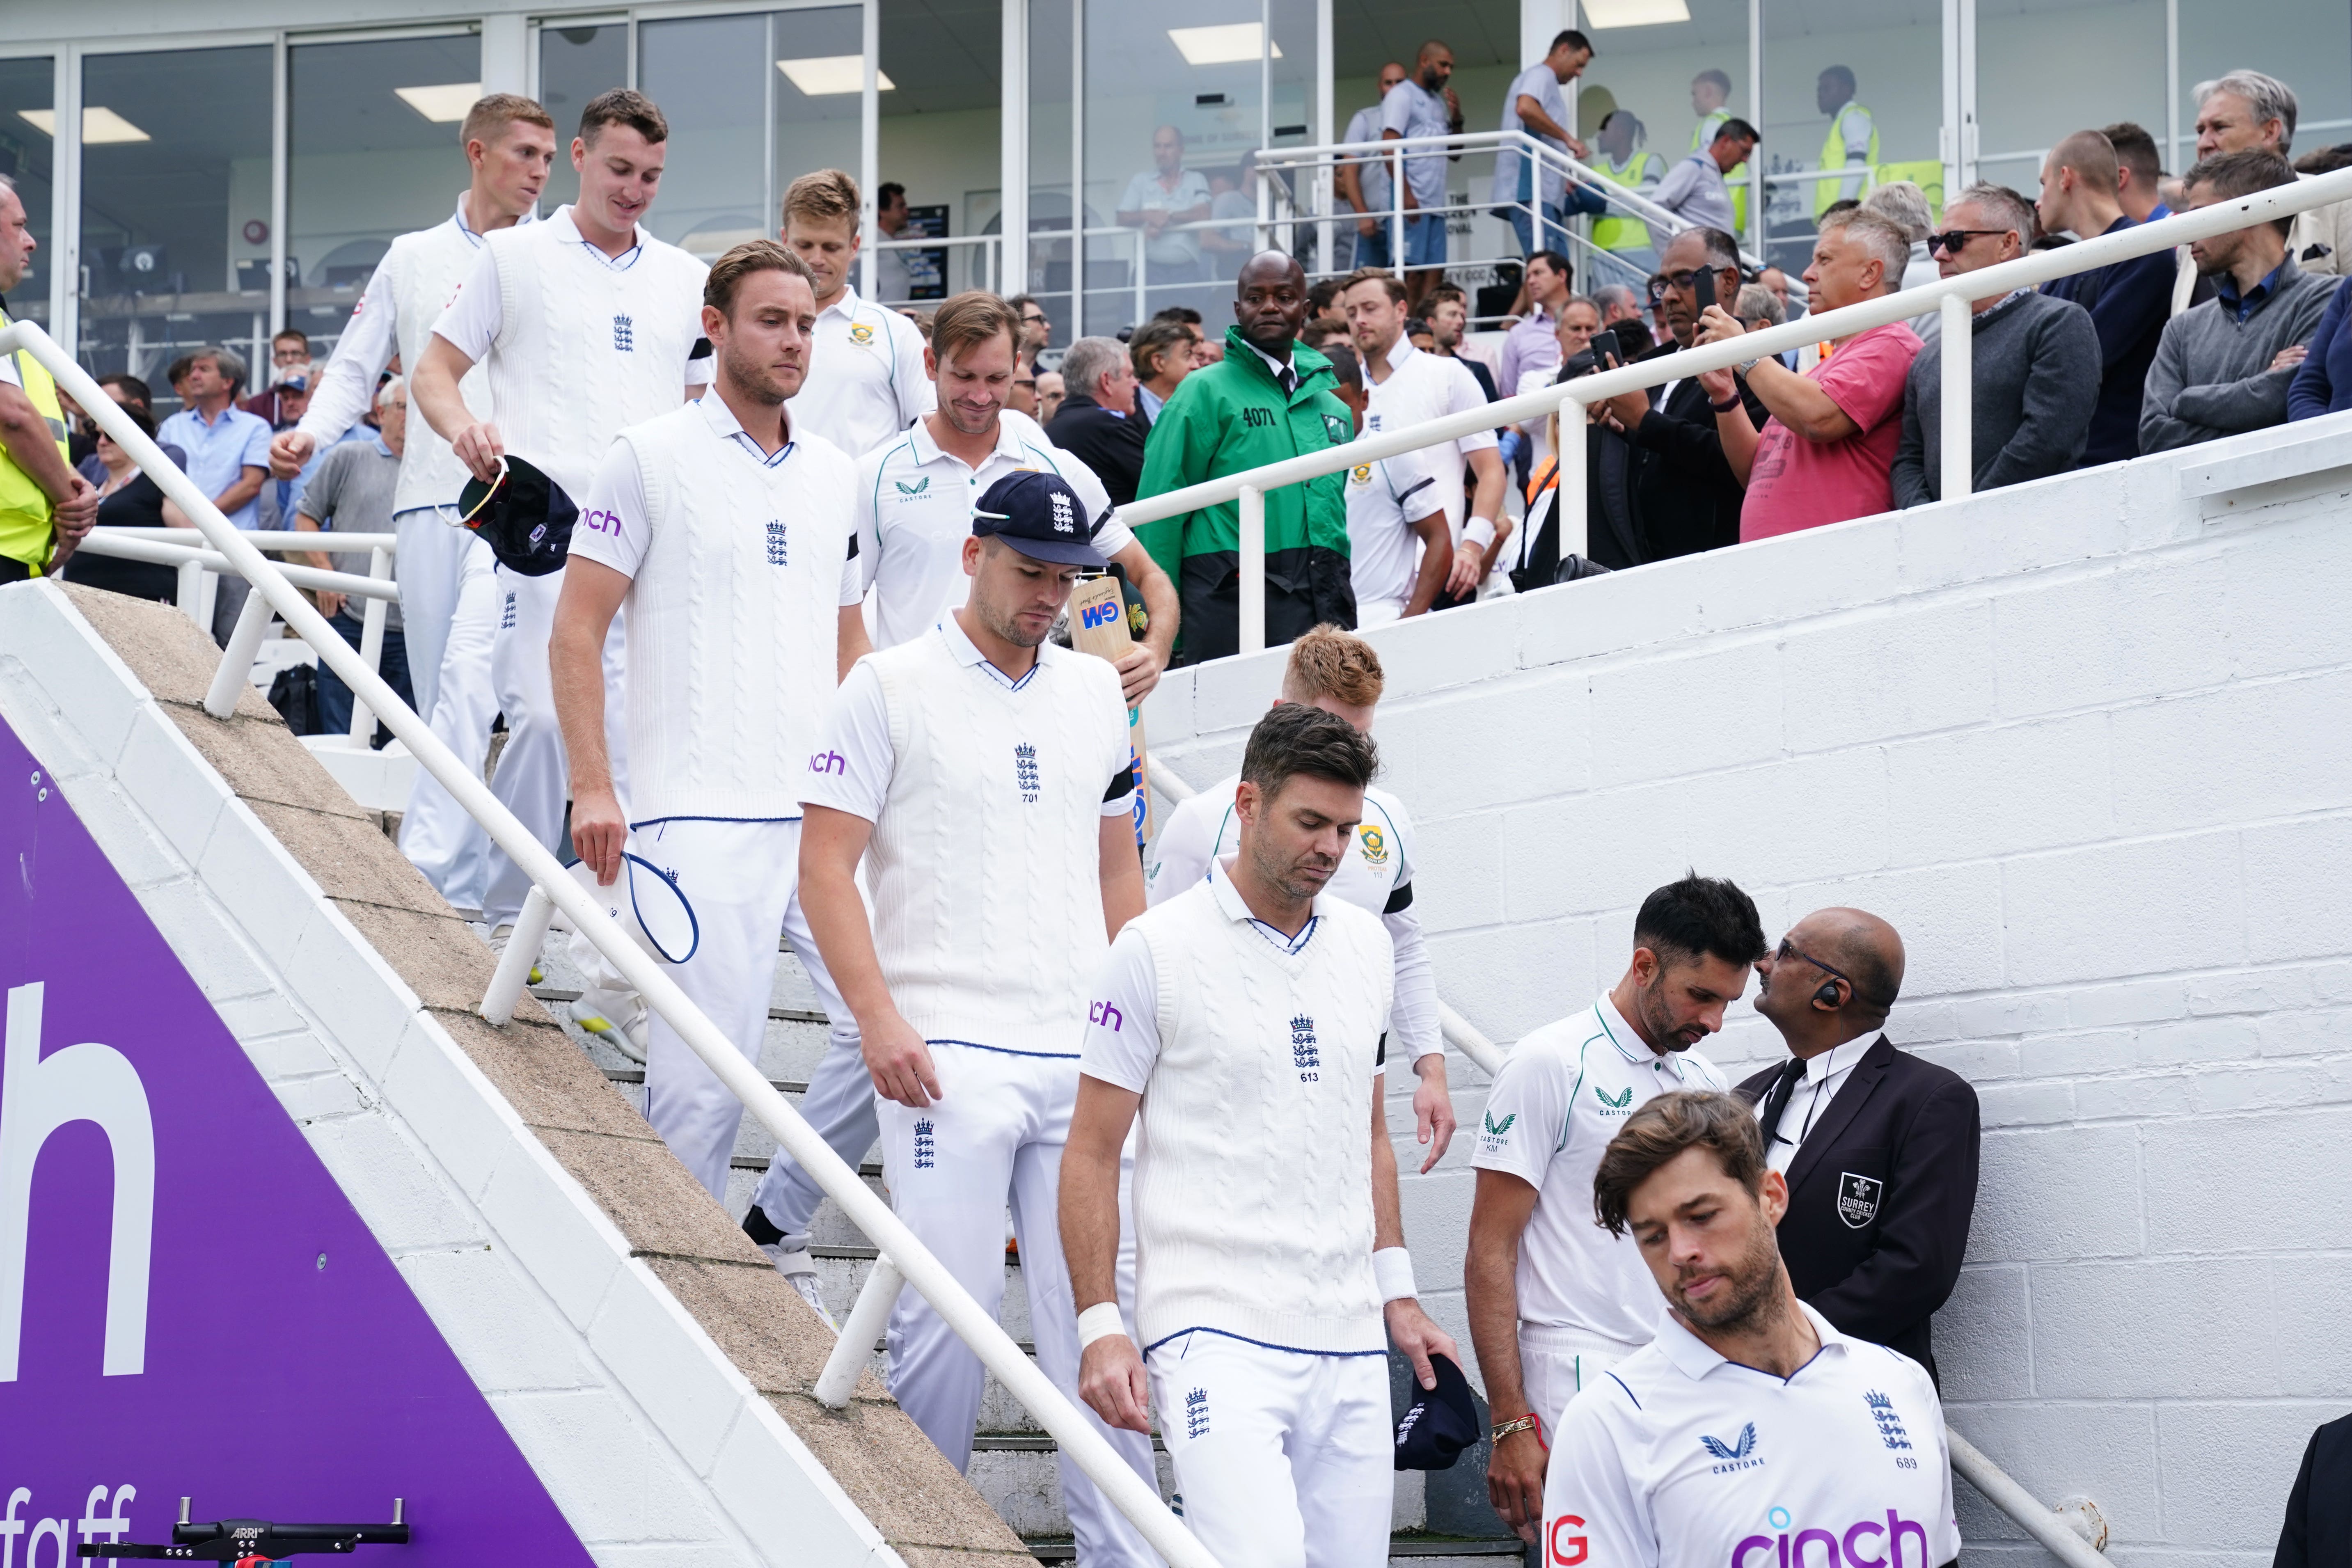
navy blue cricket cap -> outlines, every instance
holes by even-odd
[[[1429,1356],[1437,1384],[1434,1390],[1423,1390],[1414,1383],[1414,1402],[1398,1425],[1395,1439],[1395,1470],[1451,1468],[1461,1453],[1479,1441],[1480,1428],[1475,1404],[1466,1379],[1455,1362],[1442,1353]]]
[[[1021,553],[1036,560],[1102,569],[1109,563],[1091,543],[1097,525],[1087,518],[1084,503],[1065,479],[1050,470],[1019,470],[998,480],[982,495],[973,513],[972,532],[977,537],[997,537]]]
[[[499,563],[522,576],[547,575],[564,567],[570,540],[579,508],[557,482],[531,463],[509,454],[503,458],[502,471],[495,483],[470,477],[459,499],[460,521],[489,546]]]

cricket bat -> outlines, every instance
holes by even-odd
[[[1081,578],[1073,591],[1069,607],[1071,638],[1075,649],[1117,662],[1133,648],[1120,580],[1105,574]],[[1138,790],[1135,815],[1137,843],[1146,843],[1156,826],[1148,784],[1148,754],[1139,709],[1129,710],[1130,750],[1135,767]]]

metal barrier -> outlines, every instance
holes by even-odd
[[[1945,1434],[1954,1470],[2070,1568],[2109,1568],[2103,1556],[2106,1531],[2095,1505],[2078,1499],[2071,1510],[2046,1508],[2027,1489],[1946,1424]],[[1504,1052],[1442,999],[1439,1007],[1443,1037],[1492,1079],[1503,1066]],[[1155,758],[1149,771],[1150,784],[1175,805],[1192,798],[1199,792],[1174,773],[1165,761]]]
[[[2351,167],[1958,276],[1745,334],[1731,341],[1684,350],[1392,431],[1365,434],[1357,440],[1130,502],[1118,513],[1131,529],[1231,501],[1239,504],[1240,652],[1264,651],[1265,492],[1488,429],[1559,415],[1558,518],[1561,555],[1584,552],[1587,512],[1585,445],[1589,406],[1618,395],[1838,339],[1937,310],[1941,315],[1941,495],[1949,500],[1972,491],[1972,339],[1970,302],[2352,198]]]
[[[1091,1425],[940,1263],[675,984],[664,966],[629,938],[471,769],[432,732],[299,592],[286,571],[267,559],[247,531],[237,530],[67,353],[35,323],[18,322],[0,331],[0,353],[27,351],[186,515],[236,573],[344,680],[534,884],[524,911],[543,935],[553,909],[562,909],[573,925],[835,1201],[1081,1469],[1174,1568],[1216,1568],[1216,1562]],[[227,689],[230,704],[207,710],[225,717],[245,677],[230,649],[213,693]],[[520,921],[507,954],[528,959]]]

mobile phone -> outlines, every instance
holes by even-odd
[[[1559,375],[1558,380],[1570,380],[1594,374],[1607,368],[1612,359],[1622,363],[1622,350],[1613,329],[1601,329],[1594,333],[1586,349],[1566,361]]]
[[[1715,269],[1710,266],[1695,270],[1693,277],[1696,310],[1702,316],[1706,310],[1717,304]]]

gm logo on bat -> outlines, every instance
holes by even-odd
[[[1082,626],[1091,630],[1119,619],[1123,612],[1118,601],[1108,600],[1085,606],[1081,614]]]

